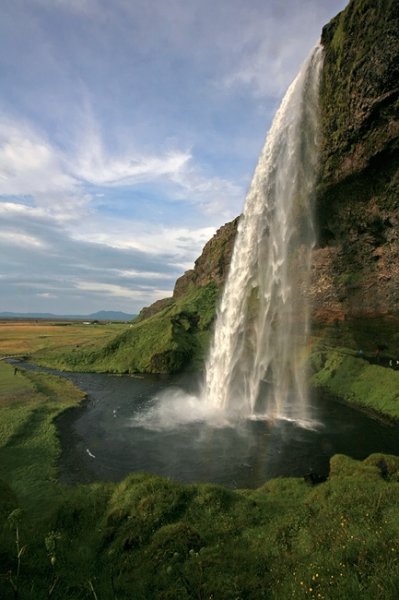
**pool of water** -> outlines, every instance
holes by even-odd
[[[193,420],[182,418],[186,405],[173,405],[173,396],[159,400],[160,391],[175,389],[176,384],[192,393],[197,383],[188,376],[178,379],[119,376],[100,374],[63,374],[89,395],[84,406],[65,412],[57,420],[62,446],[62,454],[60,462],[61,479],[67,482],[86,482],[96,480],[118,481],[131,472],[143,471],[173,478],[182,482],[212,482],[235,488],[253,488],[261,485],[268,479],[280,476],[303,476],[311,470],[319,474],[328,475],[329,458],[336,453],[343,453],[361,460],[374,452],[399,454],[399,426],[383,422],[336,401],[322,396],[314,396],[310,405],[315,427],[305,429],[294,422],[279,420],[273,423],[261,420],[243,420],[228,424],[206,420]],[[158,409],[161,401],[167,408],[160,413]],[[162,415],[167,415],[167,422],[163,427]],[[141,417],[157,414],[157,419]]]

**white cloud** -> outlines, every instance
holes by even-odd
[[[98,142],[97,146],[92,145],[78,157],[77,165],[72,165],[73,173],[81,180],[100,186],[125,186],[132,185],[142,182],[155,180],[159,178],[173,178],[177,177],[191,157],[187,152],[169,152],[162,156],[132,154],[118,157],[107,156],[102,147],[102,143]]]
[[[106,227],[101,219],[82,225],[79,230],[75,228],[72,233],[75,240],[88,241],[106,245],[113,248],[139,250],[150,255],[161,255],[166,253],[175,257],[175,264],[183,264],[185,268],[191,268],[193,262],[198,256],[203,246],[215,232],[216,227],[203,227],[195,228],[166,226],[161,224],[151,224],[139,222],[132,222],[110,217],[106,222]]]
[[[143,153],[130,148],[118,154],[106,150],[97,126],[90,117],[76,144],[68,151],[57,148],[24,123],[6,121],[0,122],[0,196],[29,196],[34,209],[40,209],[57,220],[75,220],[92,213],[95,201],[106,198],[105,191],[96,192],[93,196],[85,191],[87,184],[105,188],[122,186],[131,187],[144,183],[168,185],[168,200],[184,201],[195,205],[205,214],[227,219],[235,216],[243,201],[243,190],[240,185],[217,176],[208,176],[189,151],[170,150],[160,154]]]
[[[104,309],[103,298],[112,298],[112,304],[129,309],[170,294],[175,276],[191,265],[218,226],[241,212],[246,186],[276,98],[288,84],[322,26],[347,0],[220,0],[167,0],[25,0],[5,3],[0,22],[3,93],[0,97],[0,157],[1,272],[9,277],[2,280],[1,301],[8,304],[40,301],[57,294],[56,310],[83,312],[85,303]],[[16,287],[24,285],[23,295]]]
[[[96,14],[100,7],[97,0],[30,0],[39,5],[50,8],[58,8],[75,13],[80,14],[91,17]]]
[[[240,212],[244,202],[244,190],[242,186],[234,182],[218,177],[206,177],[198,167],[187,165],[187,169],[183,170],[174,177],[174,181],[179,187],[176,193],[176,198],[185,198],[200,208],[204,214],[211,216],[217,216],[219,223],[221,219],[232,219]]]
[[[222,84],[228,88],[243,86],[247,92],[258,98],[280,98],[287,88],[314,45],[320,40],[322,26],[346,5],[348,0],[291,0],[283,2],[279,0],[265,6],[265,10],[246,10],[241,13],[240,30],[234,49],[234,57],[221,80]]]

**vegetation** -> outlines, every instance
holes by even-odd
[[[399,336],[398,317],[389,316],[385,318],[360,318],[336,322],[328,327],[324,325],[315,328],[310,358],[312,375],[311,380],[312,386],[367,410],[392,419],[399,419],[399,373],[396,362],[399,358],[398,348]]]
[[[75,406],[83,396],[71,384],[54,376],[21,371],[14,374],[14,367],[3,362],[0,366],[0,500],[0,597],[6,599],[139,599],[259,599],[264,598],[395,599],[399,588],[399,457],[373,455],[361,463],[340,455],[332,458],[329,481],[312,487],[301,479],[287,478],[270,481],[257,490],[229,490],[217,485],[184,485],[152,475],[133,474],[118,484],[62,485],[57,479],[56,461],[60,450],[53,417],[66,407]]]
[[[387,126],[390,119],[394,120],[397,113],[397,89],[395,94],[399,69],[397,62],[397,25],[399,14],[396,0],[381,0],[377,3],[372,0],[351,0],[346,9],[334,18],[323,30],[322,41],[326,49],[322,83],[322,114],[324,139],[323,176],[324,183],[338,180],[349,169],[355,172],[366,165],[370,158],[383,150],[386,151],[385,162],[389,159],[392,148],[388,148],[390,142],[397,144],[397,135],[388,131]]]
[[[313,385],[328,391],[333,395],[344,399],[351,403],[371,410],[382,415],[386,415],[395,419],[399,419],[399,371],[384,367],[377,364],[371,364],[366,360],[349,352],[347,348],[322,348],[312,354],[312,361],[315,372],[312,378]]]

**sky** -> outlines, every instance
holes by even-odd
[[[176,278],[190,268],[218,227],[240,214],[266,133],[285,91],[320,36],[322,27],[345,6],[346,0],[1,0],[0,33],[0,311],[85,314],[105,309],[137,313],[142,307],[171,294]]]

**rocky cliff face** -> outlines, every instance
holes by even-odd
[[[395,0],[351,0],[347,8],[324,28],[321,41],[325,49],[325,57],[321,89],[321,110],[323,141],[321,157],[321,178],[317,203],[316,220],[319,232],[319,247],[315,250],[311,291],[316,319],[327,320],[356,317],[364,315],[375,316],[399,312],[399,48],[399,3]]]
[[[239,217],[219,228],[213,237],[206,244],[201,255],[195,262],[194,269],[188,271],[181,277],[176,282],[173,295],[175,299],[184,295],[189,290],[190,286],[201,287],[210,283],[214,283],[218,288],[222,287],[225,281],[231,259]]]

